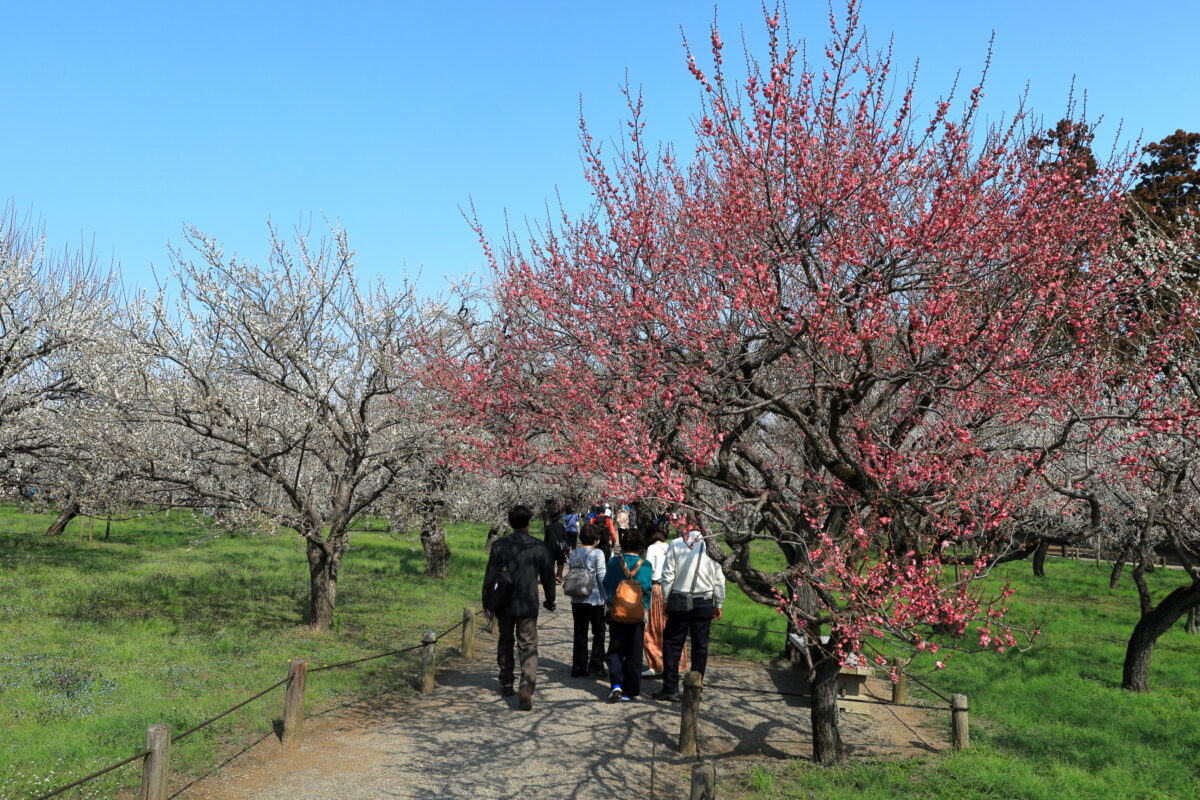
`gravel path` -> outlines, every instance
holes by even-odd
[[[686,797],[692,759],[673,752],[679,729],[679,706],[648,699],[661,686],[657,679],[644,681],[643,700],[606,704],[607,684],[599,680],[569,678],[571,613],[561,610],[541,615],[539,683],[532,712],[516,711],[516,698],[500,697],[495,677],[494,637],[480,634],[475,661],[457,661],[439,674],[435,693],[414,698],[383,697],[333,716],[308,720],[304,744],[294,753],[281,753],[276,737],[268,737],[226,767],[221,775],[196,783],[175,796],[188,800],[364,800],[368,798],[479,799],[549,797],[573,800]],[[806,698],[708,688],[703,693],[699,742],[702,757],[715,760],[720,774],[743,770],[747,760],[811,756],[809,713]],[[923,711],[871,705],[872,714],[842,714],[840,726],[853,758],[867,754],[904,756],[941,749],[945,741],[921,723]],[[717,658],[708,666],[706,684],[802,694],[805,683],[790,669]],[[881,697],[887,689],[881,680],[870,687]]]

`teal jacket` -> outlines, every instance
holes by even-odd
[[[626,578],[626,571],[622,568],[621,559],[623,558],[628,568],[631,572],[640,559],[643,563],[633,576],[637,579],[643,590],[643,602],[646,608],[649,609],[652,586],[652,568],[648,560],[644,556],[628,555],[612,556],[607,563],[604,585],[606,592],[606,597],[611,598],[620,582]]]

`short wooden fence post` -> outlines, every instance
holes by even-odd
[[[420,687],[420,693],[428,694],[433,691],[435,683],[435,651],[437,636],[434,631],[430,630],[424,633],[422,637],[422,661]]]
[[[952,747],[957,751],[966,750],[969,746],[968,707],[968,697],[964,694],[953,694],[951,707],[952,711]]]
[[[303,702],[306,683],[307,668],[308,660],[293,659],[289,665],[289,681],[286,688],[282,738],[282,745],[285,750],[290,750],[299,746],[303,736]]]
[[[892,702],[898,704],[902,704],[906,703],[907,681],[907,677],[903,671],[907,665],[907,659],[900,658],[896,658],[891,662],[896,673],[896,679],[892,686]]]
[[[146,748],[150,751],[144,761],[141,788],[137,800],[166,800],[169,772],[169,760],[171,740],[171,730],[168,724],[154,724],[147,727]]]
[[[715,766],[710,762],[703,762],[693,765],[691,779],[690,800],[716,800],[716,773]]]
[[[462,642],[461,650],[464,657],[470,659],[475,658],[475,616],[473,608],[465,608],[463,612],[463,619]]]
[[[702,687],[702,677],[700,673],[695,671],[689,671],[684,678],[684,689],[682,695],[682,702],[679,744],[679,753],[686,755],[695,755],[697,751],[697,731],[699,716],[699,709]]]

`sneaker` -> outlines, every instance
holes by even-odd
[[[607,699],[609,703],[615,703],[623,699],[621,686],[613,686]]]
[[[518,695],[518,708],[524,711],[528,711],[532,710],[532,703],[533,689],[526,687],[521,689]]]
[[[510,697],[514,695],[514,688],[512,684],[502,684],[500,688],[500,692],[502,696],[506,697]]]
[[[653,695],[653,699],[668,702],[677,702],[681,701],[681,695],[677,692],[668,692],[664,690],[658,692]]]
[[[620,700],[622,702],[627,702],[631,701],[635,699],[634,697],[625,695],[621,695]]]
[[[661,673],[652,669],[648,668],[642,671],[642,677],[660,677]]]

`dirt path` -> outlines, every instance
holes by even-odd
[[[413,698],[384,698],[348,709],[337,716],[308,720],[304,745],[294,753],[282,754],[276,737],[268,737],[226,767],[221,775],[199,782],[176,796],[188,800],[362,800],[369,798],[476,799],[551,797],[575,800],[685,797],[693,759],[674,753],[679,723],[679,706],[647,699],[659,686],[658,679],[645,681],[643,700],[606,704],[607,685],[597,679],[570,679],[570,613],[561,609],[541,616],[539,684],[532,713],[516,711],[516,698],[500,697],[495,678],[494,637],[480,634],[475,661],[461,661],[439,674],[439,688],[431,695]],[[716,761],[720,775],[745,768],[747,760],[811,756],[809,713],[806,698],[712,689],[703,691],[699,743],[702,757]],[[842,714],[841,728],[852,758],[867,755],[906,756],[942,749],[946,741],[921,722],[924,711],[873,705],[871,714]],[[705,682],[714,685],[799,693],[806,687],[792,669],[718,658],[709,665]],[[879,698],[889,691],[885,681],[869,685]]]

